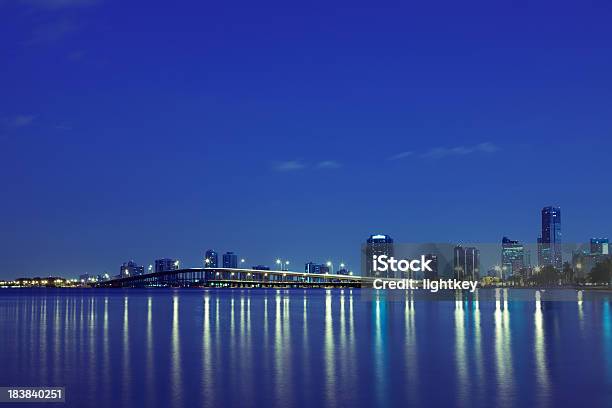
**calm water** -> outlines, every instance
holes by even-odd
[[[357,290],[165,290],[0,290],[0,386],[66,386],[67,406],[157,406],[161,407],[236,406],[387,406],[392,405],[489,407],[498,406],[612,406],[612,296],[604,295],[593,301],[567,302],[424,301],[420,300],[365,302]]]

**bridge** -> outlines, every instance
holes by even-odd
[[[360,287],[364,278],[360,276],[332,274],[320,274],[289,271],[231,268],[188,268],[122,277],[96,283],[96,287],[241,287]]]

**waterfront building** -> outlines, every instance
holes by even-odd
[[[506,279],[507,277],[519,274],[521,270],[525,267],[524,250],[524,246],[518,241],[503,237],[502,240],[501,263],[502,268],[501,270],[502,274],[501,278]]]
[[[395,278],[394,273],[391,271],[382,272],[373,270],[373,258],[376,256],[386,255],[391,258],[394,254],[393,240],[389,235],[379,234],[375,235],[372,235],[367,239],[365,247],[365,271],[367,277],[382,277]]]
[[[462,247],[460,244],[454,247],[454,278],[460,280],[479,280],[480,254],[478,249],[474,247]]]
[[[608,255],[609,253],[609,242],[608,238],[591,238],[590,241],[590,252],[591,254],[602,255]]]
[[[210,249],[205,252],[205,257],[204,261],[205,267],[216,268],[218,267],[218,256],[217,252],[211,249]]]
[[[321,264],[317,264],[312,262],[307,262],[306,264],[305,262],[305,267],[304,272],[307,273],[314,273],[318,274],[321,273]]]
[[[226,252],[222,257],[222,262],[223,268],[234,268],[234,269],[238,268],[238,259],[237,255],[233,252]]]
[[[125,262],[121,265],[120,270],[119,276],[122,277],[126,277],[145,274],[144,273],[144,266],[140,266],[136,264],[133,260],[129,260],[131,261]]]
[[[178,270],[179,266],[179,261],[175,259],[167,258],[161,258],[163,259],[159,259],[155,260],[155,264],[154,269],[155,272],[164,272],[169,271]]]

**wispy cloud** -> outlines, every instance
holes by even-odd
[[[397,160],[404,159],[413,155],[415,153],[411,151],[405,151],[397,154],[393,155],[388,158],[388,160]]]
[[[342,167],[340,166],[342,165],[338,162],[333,160],[329,160],[325,161],[318,162],[315,167],[318,169],[334,169]]]
[[[274,163],[273,169],[280,172],[287,172],[303,170],[315,170],[336,169],[341,167],[341,163],[333,160],[329,160],[321,161],[314,163],[308,163],[301,161],[303,160],[293,160],[278,162]]]
[[[499,150],[499,147],[489,142],[486,142],[471,146],[443,147],[434,148],[420,155],[425,158],[442,158],[452,156],[461,156],[476,153],[493,153]]]
[[[287,161],[279,162],[275,163],[274,168],[277,171],[284,172],[295,171],[304,169],[307,166],[299,160],[289,160],[291,161]]]
[[[70,124],[60,123],[55,126],[55,129],[59,130],[66,131],[72,130],[72,126]]]
[[[21,115],[17,115],[13,117],[3,118],[2,122],[3,122],[9,127],[14,128],[18,128],[27,126],[31,124],[36,119],[36,115],[27,115],[23,114]]]

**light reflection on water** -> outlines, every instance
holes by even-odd
[[[533,293],[532,302],[512,302],[502,289],[495,301],[479,301],[478,295],[437,302],[416,300],[409,291],[401,301],[390,301],[382,294],[370,302],[363,301],[358,290],[205,290],[43,291],[13,290],[0,292],[0,381],[2,385],[54,385],[67,387],[67,406],[177,406],[363,406],[401,404],[415,406],[541,406],[586,404],[593,406],[612,406],[612,320],[609,296],[603,295],[597,300],[585,300],[583,294],[576,294],[575,302],[543,302]]]

